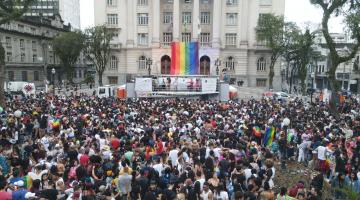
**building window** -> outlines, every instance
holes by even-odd
[[[266,71],[266,61],[264,57],[262,57],[258,59],[257,64],[257,71]]]
[[[145,56],[141,56],[139,59],[138,63],[139,65],[139,70],[143,70],[146,69],[146,60]]]
[[[14,71],[8,71],[8,80],[10,81],[14,81]]]
[[[12,62],[12,52],[7,52],[6,55],[6,61],[8,62]]]
[[[200,42],[201,46],[209,46],[210,42],[210,33],[200,33]]]
[[[191,33],[182,33],[182,42],[188,42],[186,43],[191,42]]]
[[[201,3],[204,4],[209,4],[209,0],[202,0]]]
[[[18,24],[18,31],[23,32],[24,32],[24,25]]]
[[[37,61],[37,55],[35,54],[33,54],[32,60],[35,64]]]
[[[118,58],[115,56],[111,56],[110,61],[110,70],[117,70],[118,68]]]
[[[117,0],[107,0],[107,5],[110,6],[116,6],[117,4]]]
[[[238,5],[238,0],[226,0],[226,4],[231,6],[234,5]]]
[[[200,16],[201,19],[200,20],[201,24],[210,24],[210,12],[201,12],[201,18]]]
[[[34,81],[39,81],[40,80],[39,75],[39,71],[34,71]]]
[[[108,77],[109,83],[110,85],[114,85],[118,84],[118,77]]]
[[[256,87],[266,87],[267,81],[267,79],[256,79]]]
[[[184,3],[191,3],[191,0],[184,0]]]
[[[148,45],[148,34],[146,33],[139,33],[138,36],[138,45]]]
[[[20,43],[20,47],[21,49],[25,49],[25,40],[24,39],[20,39],[19,41]]]
[[[236,25],[237,25],[237,13],[227,13],[226,16],[226,21],[227,25],[233,25],[231,26]]]
[[[164,16],[163,23],[166,24],[171,24],[173,21],[173,13],[171,12],[164,12]]]
[[[192,15],[191,17],[191,12],[183,12],[182,15],[182,23],[185,24],[191,24],[191,19]]]
[[[33,51],[36,51],[37,48],[36,41],[32,41],[32,47]]]
[[[21,53],[21,62],[25,62],[25,53]]]
[[[173,40],[172,37],[173,36],[172,33],[166,32],[164,33],[163,34],[163,41],[164,45],[170,45],[170,44],[172,41]]]
[[[137,0],[137,5],[142,6],[144,6],[148,5],[148,0]]]
[[[34,28],[30,28],[30,32],[34,35],[36,35],[36,29]]]
[[[173,0],[167,0],[166,3],[171,4],[173,3]]]
[[[28,76],[27,71],[22,71],[22,81],[28,81]]]
[[[236,35],[237,37],[236,33],[228,33],[225,35],[226,39],[226,45],[233,46],[237,45],[236,44]]]
[[[110,25],[117,25],[118,23],[118,15],[116,14],[107,14],[107,23]]]
[[[138,25],[148,25],[148,13],[139,13],[137,14],[138,18]]]
[[[227,71],[234,71],[235,69],[235,59],[231,56],[227,58],[225,62],[225,66]]]
[[[260,5],[263,6],[271,6],[272,4],[272,0],[260,0]]]
[[[5,42],[6,44],[6,47],[9,47],[7,48],[11,47],[11,37],[6,37],[5,41],[6,40]]]

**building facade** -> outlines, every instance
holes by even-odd
[[[330,89],[329,85],[328,76],[329,67],[330,61],[329,56],[330,52],[327,47],[325,39],[320,31],[319,31],[315,39],[315,50],[321,53],[324,59],[319,60],[314,63],[313,64],[309,71],[309,78],[308,84],[309,88],[313,88],[319,90],[326,89]],[[337,68],[336,72],[336,77],[342,90],[345,90],[354,92],[358,92],[360,88],[357,86],[360,84],[359,77],[360,79],[359,69],[360,51],[358,51],[354,58],[346,62],[340,64]],[[355,45],[354,41],[349,38],[346,34],[336,33],[331,33],[330,35],[335,42],[336,48],[340,55],[348,55],[350,51],[353,47]]]
[[[59,14],[62,18],[64,20],[65,24],[71,24],[72,29],[80,29],[80,1],[78,0],[37,0],[31,7],[30,5],[29,11],[24,15],[26,16],[33,17],[37,17],[41,16],[46,17],[51,17],[57,14]]]
[[[285,0],[108,0],[104,1],[95,1],[95,25],[105,24],[116,33],[112,43],[113,50],[108,67],[104,75],[103,79],[106,84],[121,84],[131,77],[138,75],[144,75],[148,73],[147,58],[152,58],[151,75],[169,74],[171,62],[171,42],[176,41],[188,42],[193,41],[198,41],[201,47],[199,53],[200,73],[204,75],[219,75],[228,79],[231,83],[253,87],[268,87],[268,80],[270,57],[268,49],[256,41],[255,30],[259,16],[265,13],[284,14]],[[280,64],[275,66],[274,88],[278,89],[281,85]]]
[[[23,81],[32,82],[39,86],[44,86],[45,80],[52,81],[51,69],[56,69],[55,80],[56,84],[62,81],[65,77],[59,60],[52,47],[52,39],[62,32],[70,31],[70,27],[63,24],[59,15],[55,15],[54,17],[42,18],[34,17],[16,21],[12,21],[6,24],[0,25],[0,37],[2,45],[5,50],[5,81]],[[85,62],[83,58],[79,58],[79,62],[74,71],[74,81],[81,81],[85,76],[87,68],[83,63]]]

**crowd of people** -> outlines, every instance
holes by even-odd
[[[311,105],[297,98],[285,103],[274,99],[221,102],[206,100],[168,99],[137,99],[121,100],[113,98],[98,98],[94,96],[54,97],[38,96],[17,101],[9,101],[5,107],[0,109],[1,118],[0,125],[0,200],[47,199],[51,200],[58,199],[102,199],[189,200],[282,200],[297,199],[315,200],[322,199],[325,185],[330,185],[333,199],[347,199],[348,191],[360,193],[360,139],[360,129],[359,100],[350,98],[336,108],[330,107],[326,103],[317,101]],[[287,165],[292,159],[315,171],[310,182],[298,179],[296,185],[278,185],[276,178],[279,173],[287,173]]]

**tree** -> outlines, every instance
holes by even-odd
[[[277,16],[273,14],[262,14],[259,18],[258,23],[256,29],[256,37],[259,42],[264,42],[266,46],[270,49],[271,53],[269,77],[269,89],[273,89],[274,66],[275,66],[277,60],[282,54],[287,45],[291,41],[286,36],[286,34],[292,32],[296,26],[292,23],[285,22],[283,16]]]
[[[28,7],[36,0],[1,0],[0,3],[0,25],[7,23],[12,20],[14,20],[20,18],[28,9]],[[0,106],[5,107],[4,83],[5,81],[5,50],[0,42]]]
[[[292,25],[291,29],[287,29],[290,31],[285,32],[285,37],[287,38],[287,42],[285,44],[283,52],[282,51],[282,56],[286,63],[286,74],[285,72],[286,77],[286,81],[289,86],[289,93],[291,93],[292,89],[293,78],[296,70],[297,70],[297,67],[295,61],[297,54],[296,55],[298,46],[297,42],[299,39],[299,35],[301,34],[301,30],[294,24],[295,25]],[[290,73],[290,78],[289,76]]]
[[[114,33],[110,30],[106,28],[107,27],[103,25],[101,26],[96,26],[92,28],[86,30],[87,40],[87,57],[95,66],[96,70],[98,74],[98,82],[101,87],[103,85],[102,78],[103,74],[105,70],[109,60],[111,47],[110,48],[110,43],[113,37],[114,37]]]
[[[298,40],[296,46],[296,59],[298,66],[298,75],[300,79],[301,83],[301,91],[304,96],[306,92],[306,86],[305,82],[307,75],[308,70],[307,69],[311,59],[311,55],[313,54],[314,50],[312,47],[314,40],[313,42],[314,37],[310,32],[309,30],[306,30],[304,34],[301,33],[298,37]]]
[[[333,96],[340,88],[339,84],[336,80],[336,70],[339,65],[340,64],[354,58],[359,48],[360,44],[360,0],[310,0],[312,4],[317,5],[323,10],[322,25],[322,32],[326,41],[327,47],[329,48],[330,54],[329,56],[331,65],[329,67],[328,76],[330,83],[331,88],[333,92]],[[345,55],[341,55],[336,48],[336,45],[333,39],[331,38],[328,26],[328,23],[332,15],[338,16],[339,15],[343,15],[345,18],[345,22],[346,26],[350,33],[352,39],[356,41],[354,45],[350,51]]]
[[[56,54],[59,58],[60,60],[67,77],[67,79],[71,84],[72,82],[74,67],[82,50],[84,49],[85,45],[85,39],[84,35],[80,32],[65,32],[53,39],[53,46]]]

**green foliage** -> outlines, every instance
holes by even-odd
[[[310,0],[311,3],[318,6],[323,10],[322,27],[322,32],[323,34],[330,52],[329,59],[330,57],[330,63],[328,75],[329,77],[331,88],[335,92],[339,90],[339,86],[336,79],[335,74],[336,70],[340,63],[348,61],[354,57],[359,49],[360,45],[360,0]],[[334,40],[331,37],[329,32],[328,23],[330,19],[333,15],[337,16],[340,15],[344,16],[345,20],[346,28],[349,32],[352,38],[356,40],[355,44],[347,55],[340,55],[336,48]]]
[[[102,76],[105,70],[109,60],[111,48],[110,43],[114,35],[113,31],[110,30],[106,28],[107,27],[103,25],[101,26],[96,26],[92,28],[86,30],[87,42],[87,57],[95,66],[95,68],[98,74],[99,81],[99,85],[102,85]]]
[[[0,3],[0,25],[8,22],[12,20],[16,19],[20,17],[27,11],[29,6],[37,0],[1,0]]]
[[[262,42],[271,50],[271,60],[269,68],[270,68],[269,75],[269,88],[272,89],[273,87],[274,67],[277,60],[283,53],[287,49],[290,42],[292,38],[290,37],[293,32],[296,32],[297,26],[293,23],[285,22],[283,16],[277,16],[273,14],[263,14],[259,17],[256,29],[256,37],[257,41]]]
[[[57,37],[53,39],[53,45],[55,52],[61,61],[62,64],[67,75],[67,77],[68,81],[72,82],[72,73],[74,69],[74,65],[76,64],[77,60],[85,46],[85,39],[84,35],[80,32],[66,32],[61,34]]]
[[[347,199],[345,200],[360,200],[360,194],[354,190],[349,186],[345,186],[342,188],[335,188],[334,190],[343,194],[344,195],[343,197]]]
[[[311,58],[312,55],[314,51],[312,47],[314,40],[313,42],[314,37],[310,32],[308,29],[304,34],[300,33],[297,38],[294,45],[295,47],[296,61],[298,64],[298,75],[301,81],[301,83],[302,93],[305,94],[306,87],[305,82],[307,74],[307,67],[310,62]]]

